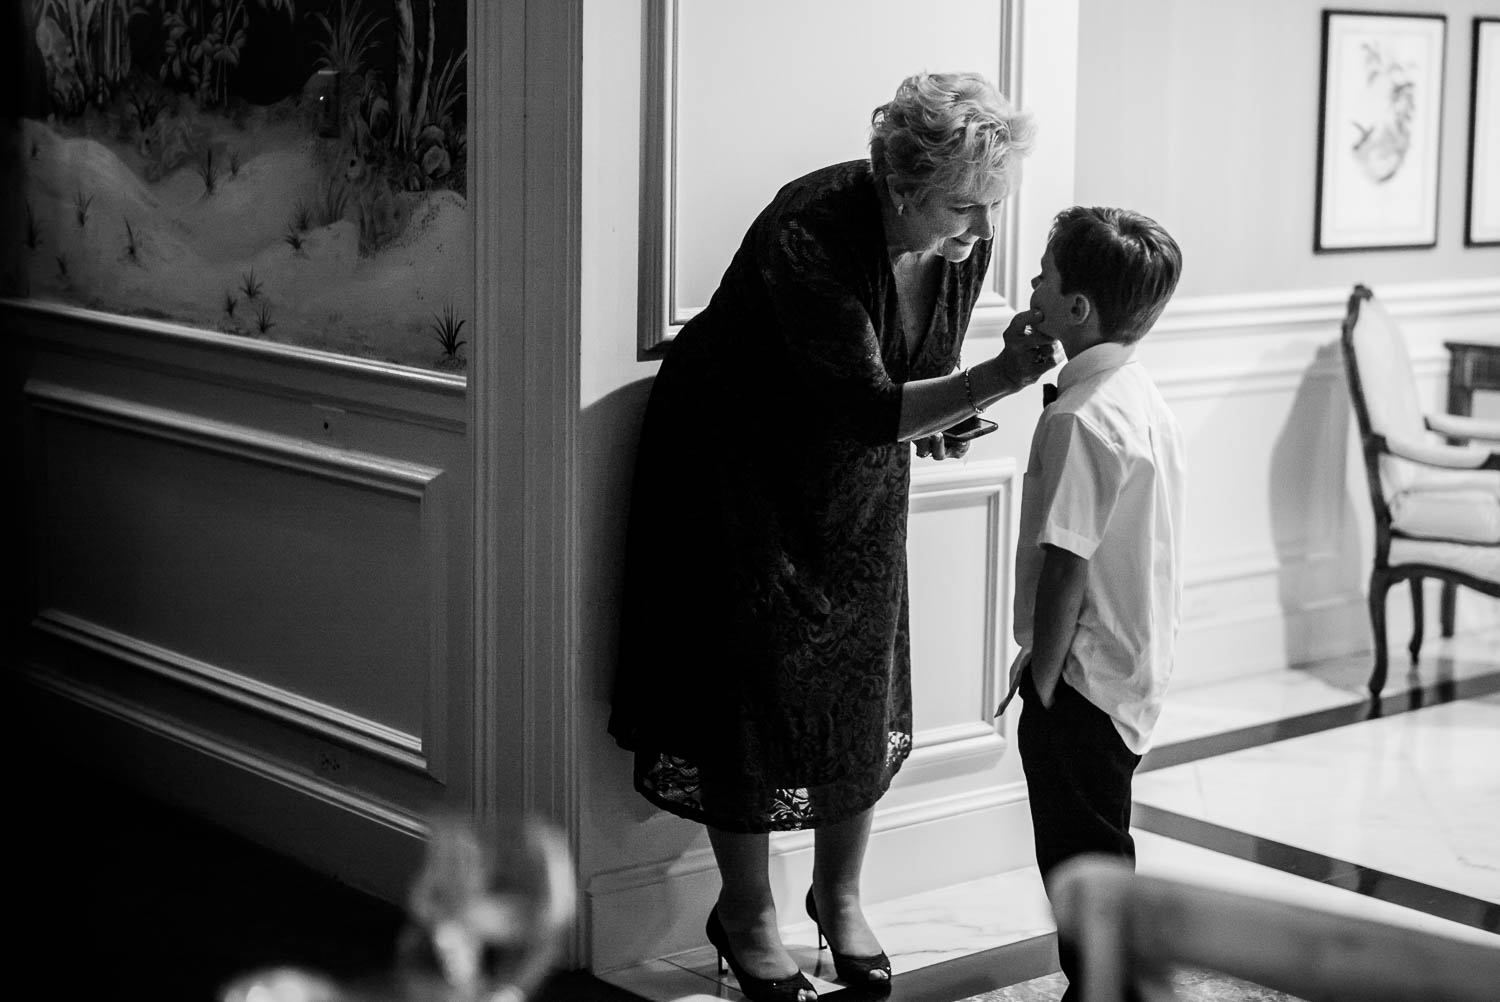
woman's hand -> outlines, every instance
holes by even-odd
[[[1039,310],[1023,310],[1015,315],[1004,333],[1004,346],[998,358],[1002,373],[1014,382],[1018,388],[1030,384],[1056,365],[1056,340],[1034,329],[1033,325],[1044,319]]]
[[[962,458],[968,452],[970,442],[947,438],[941,433],[915,439],[913,443],[918,457],[939,460],[951,458]]]

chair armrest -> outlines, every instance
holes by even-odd
[[[1500,454],[1480,446],[1457,446],[1403,437],[1385,437],[1381,442],[1381,450],[1391,455],[1424,465],[1455,469],[1500,469]]]
[[[1431,430],[1452,438],[1500,442],[1500,421],[1447,414],[1430,414],[1425,417],[1426,426]]]

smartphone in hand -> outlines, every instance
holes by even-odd
[[[994,431],[999,427],[997,423],[975,415],[968,418],[958,424],[951,427],[943,432],[945,439],[955,442],[967,442]]]

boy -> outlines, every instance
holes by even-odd
[[[1179,568],[1184,490],[1184,445],[1178,424],[1134,354],[1135,344],[1151,328],[1175,290],[1182,264],[1179,246],[1156,222],[1127,209],[1073,207],[1056,216],[1030,299],[1033,328],[1058,340],[1069,360],[1057,375],[1058,394],[1038,418],[1025,475],[1016,561],[1015,638],[1022,649],[1012,668],[1011,696],[1019,691],[1024,703],[1017,738],[1028,787],[1037,859],[1045,883],[1059,864],[1084,853],[1106,853],[1134,861],[1134,843],[1129,831],[1132,774],[1149,744],[1171,670],[1180,608]],[[1070,982],[1065,1001],[1078,996],[1072,950],[1060,943],[1063,970]]]

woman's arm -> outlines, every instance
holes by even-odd
[[[1040,319],[1027,309],[1016,314],[1005,331],[1003,349],[998,355],[968,368],[967,380],[963,370],[944,376],[908,382],[903,385],[897,440],[907,441],[937,434],[1002,398],[1032,383],[1055,364],[1054,343],[1049,337],[1027,330],[1028,325]]]

